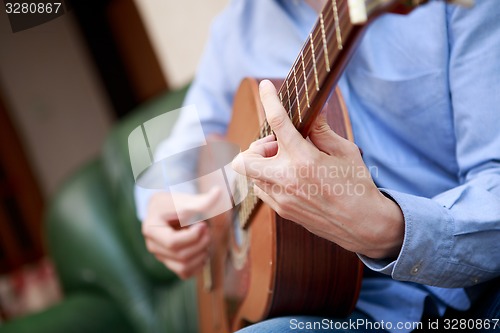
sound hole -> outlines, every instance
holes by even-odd
[[[235,270],[240,270],[244,267],[247,260],[248,251],[250,242],[250,235],[247,230],[246,230],[241,227],[239,209],[242,206],[238,205],[233,214],[232,219],[232,230],[230,240],[230,253],[229,257]]]
[[[249,284],[249,258],[248,258],[250,239],[250,234],[241,227],[238,210],[239,206],[234,209],[232,221],[232,226],[230,234],[228,254],[226,263],[224,291],[227,303],[228,318],[232,321],[239,305],[246,295]]]

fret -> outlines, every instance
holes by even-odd
[[[306,118],[306,110],[310,109],[316,94],[313,87],[316,87],[316,91],[320,91],[324,79],[338,55],[342,50],[336,46],[331,51],[328,44],[336,43],[336,33],[340,32],[341,44],[342,38],[348,35],[351,29],[348,20],[338,20],[338,29],[334,29],[336,24],[333,5],[337,5],[337,14],[339,18],[344,15],[347,7],[342,1],[336,0],[330,0],[324,9],[322,15],[318,15],[318,19],[314,28],[309,35],[309,39],[300,52],[293,66],[290,71],[288,78],[289,105],[292,112],[301,112],[296,117],[301,119],[302,124]],[[297,90],[292,86],[296,79]],[[318,50],[316,49],[317,43],[321,43]],[[291,81],[294,74],[294,82]],[[281,89],[285,89],[285,84]],[[286,96],[284,90],[282,94]],[[300,66],[302,66],[302,74],[301,71]],[[293,104],[297,104],[297,110],[295,105]]]
[[[330,0],[319,16],[314,28],[309,35],[309,40],[304,46],[297,58],[278,94],[282,105],[287,109],[290,119],[297,117],[301,124],[306,118],[306,112],[310,109],[316,95],[315,88],[318,93],[325,78],[331,70],[331,66],[343,48],[343,38],[349,35],[351,28],[349,20],[340,20],[340,18],[346,15],[347,6],[344,0]],[[265,123],[261,132],[262,137],[272,134],[272,129]],[[330,50],[328,44],[337,43],[336,47]],[[293,115],[296,111],[299,115]]]
[[[340,51],[341,50],[343,49],[343,45],[341,32],[339,19],[338,12],[337,4],[337,0],[332,0],[332,5],[334,18],[336,34],[337,43],[337,47]]]
[[[296,96],[297,108],[299,116],[299,120],[301,124],[302,122],[301,110],[300,106],[299,95],[297,82],[295,66],[293,68],[293,72],[295,87]],[[290,114],[290,118],[293,120],[291,113]]]
[[[282,106],[285,108],[283,97],[283,95],[281,90],[280,88],[279,94],[279,98]]]
[[[301,57],[303,71],[304,83],[306,98],[307,103],[307,107],[310,108],[310,102],[308,89],[308,85],[306,71],[304,57],[302,50],[300,55]]]
[[[319,86],[319,82],[317,68],[316,61],[315,50],[313,42],[313,37],[311,32],[309,37],[313,63],[314,79],[315,77],[316,90],[318,91],[320,90]]]
[[[288,102],[289,108],[288,113],[291,114],[292,112],[291,98],[290,93],[288,78],[285,80],[286,84],[288,97]]]
[[[326,68],[327,73],[328,72],[330,72],[330,67],[328,51],[324,24],[323,13],[320,13],[320,20],[321,30],[323,45],[324,56]]]

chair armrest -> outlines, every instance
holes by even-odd
[[[116,208],[111,199],[105,182],[100,160],[96,160],[79,170],[67,181],[52,200],[46,217],[45,230],[48,249],[66,295],[84,292],[96,292],[108,296],[125,315],[137,331],[150,331],[158,325],[153,303],[153,283],[129,255],[117,229]]]
[[[129,322],[113,302],[109,298],[94,294],[75,294],[56,305],[42,312],[26,316],[6,323],[0,327],[0,333],[65,333],[69,332],[76,333],[107,333],[112,332],[131,333],[135,332]]]

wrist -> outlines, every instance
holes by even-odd
[[[404,239],[405,226],[403,213],[398,204],[389,197],[378,191],[377,188],[378,196],[374,217],[373,223],[377,226],[372,239],[373,248],[364,255],[374,259],[395,259],[399,255]]]

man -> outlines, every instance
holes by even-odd
[[[344,140],[331,131],[320,117],[313,127],[308,143],[291,126],[271,84],[265,80],[260,88],[263,105],[275,136],[266,138],[254,144],[233,161],[233,168],[254,179],[258,195],[279,213],[321,236],[357,253],[370,271],[364,280],[356,311],[351,318],[362,318],[372,322],[391,322],[382,329],[391,332],[411,332],[414,328],[400,324],[420,321],[423,317],[439,317],[454,311],[468,311],[476,302],[485,282],[500,275],[500,219],[500,111],[500,8],[493,0],[476,0],[476,6],[471,10],[440,2],[431,2],[407,16],[385,15],[372,24],[339,83],[350,113],[356,145]],[[209,43],[186,103],[197,105],[205,133],[224,135],[230,117],[232,97],[241,79],[246,76],[284,78],[316,18],[321,1],[265,0],[234,0],[214,24]],[[137,198],[139,213],[144,217],[143,232],[149,250],[168,267],[184,279],[198,273],[207,257],[210,234],[204,222],[178,231],[172,226],[175,216],[170,194],[160,193],[149,197],[139,194]],[[285,167],[298,167],[309,160],[315,165],[376,171],[368,178],[365,172],[350,178],[338,177],[331,179],[262,177],[258,170],[265,168],[276,171]],[[307,196],[284,196],[274,189],[295,188],[319,181],[327,182],[330,186],[358,184],[365,190],[359,195],[325,195],[313,201]],[[290,331],[290,318],[279,318],[247,328],[256,331]],[[202,209],[217,200],[217,191],[191,197],[184,210]],[[182,114],[174,132],[173,138],[179,138],[194,124],[189,114]],[[182,139],[172,139],[160,149],[167,152],[170,146],[182,144]],[[321,318],[302,318],[300,320],[317,322]],[[362,158],[357,146],[363,149]]]

